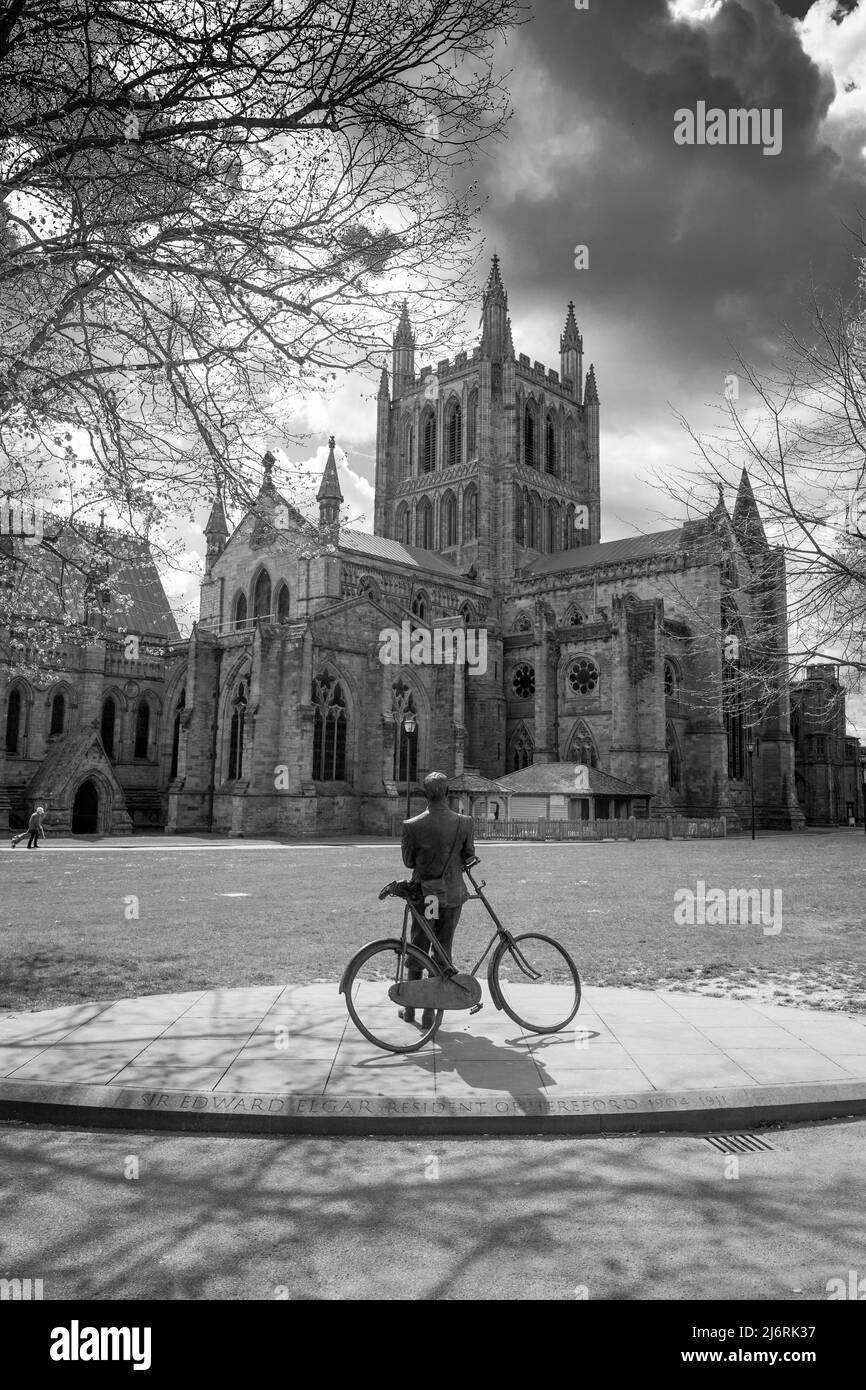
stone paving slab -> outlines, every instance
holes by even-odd
[[[485,988],[481,1014],[447,1013],[435,1041],[410,1056],[381,1052],[354,1029],[335,984],[319,983],[152,996],[3,1016],[0,1020],[0,1117],[124,1127],[329,1133],[597,1132],[601,1130],[710,1129],[866,1113],[866,1016],[830,1014],[666,991],[589,988],[570,1029],[551,1035],[528,1034],[493,1006]]]

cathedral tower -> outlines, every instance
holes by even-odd
[[[478,346],[415,372],[415,339],[405,302],[394,336],[391,393],[383,371],[377,402],[376,533],[447,557],[463,573],[473,566],[480,577],[503,585],[538,558],[599,541],[598,398],[593,371],[583,386],[583,344],[571,303],[560,339],[560,371],[515,353],[506,292],[498,256],[494,256],[483,294]]]

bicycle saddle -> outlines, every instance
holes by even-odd
[[[420,891],[420,885],[416,884],[409,880],[399,881],[395,880],[385,885],[378,895],[380,901],[392,895],[408,900],[416,900]]]

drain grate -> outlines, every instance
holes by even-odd
[[[753,1152],[774,1151],[774,1146],[765,1140],[754,1135],[719,1135],[717,1136],[706,1136],[706,1142],[718,1151],[724,1154],[729,1155]]]

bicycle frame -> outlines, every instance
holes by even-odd
[[[487,881],[476,882],[470,867],[464,866],[463,871],[476,891],[468,896],[467,901],[477,900],[482,903],[496,928],[482,954],[468,975],[475,977],[497,939],[507,943],[516,962],[528,979],[535,980],[541,977],[531,967],[516,946],[513,936],[502,923],[483,891]],[[401,941],[401,952],[398,970],[398,982],[402,982],[407,942],[407,930],[410,914],[429,941],[431,958],[437,955],[447,977],[458,973],[452,962],[432,931],[426,919],[413,904],[407,901],[405,906]],[[501,994],[493,972],[495,952],[488,965],[488,986],[496,1008],[502,1010]]]

